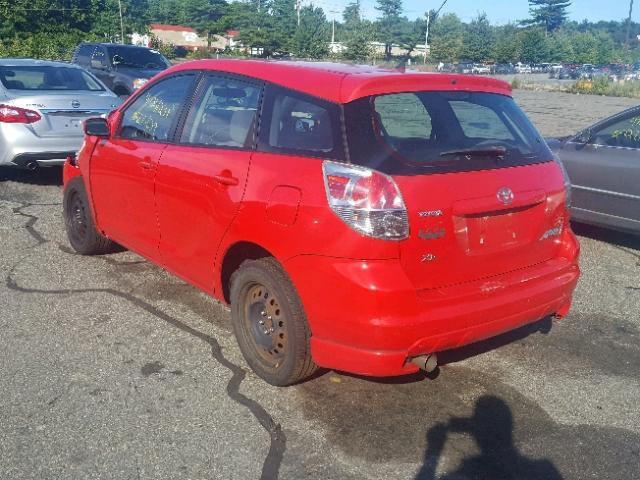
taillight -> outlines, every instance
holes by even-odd
[[[20,123],[27,124],[34,123],[41,120],[41,115],[35,111],[8,105],[0,104],[0,123]]]
[[[560,159],[558,155],[554,153],[553,156],[554,161],[557,163],[562,172],[564,181],[565,192],[566,196],[565,201],[566,207],[568,210],[571,206],[572,200],[572,185],[566,168],[563,163]]]
[[[377,239],[401,240],[407,238],[409,233],[408,218],[405,205],[399,190],[395,182],[391,177],[371,169],[340,163],[325,161],[323,165],[324,178],[328,202],[333,211],[349,226],[360,233]]]

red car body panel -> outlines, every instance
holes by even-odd
[[[237,60],[201,60],[181,64],[159,74],[156,80],[174,72],[198,69],[233,73],[257,78],[337,103],[345,103],[367,96],[391,92],[405,92],[426,90],[435,91],[479,91],[504,95],[511,95],[512,89],[508,83],[491,78],[429,73],[407,73],[395,70],[384,70],[373,67],[365,67],[318,62],[276,62]]]
[[[245,187],[252,152],[228,150],[213,150],[209,148],[174,145],[169,145],[161,157],[156,178],[156,200],[158,220],[162,233],[159,245],[159,252],[162,264],[175,273],[204,289],[211,289],[215,282],[214,260],[220,244],[229,226],[239,210]],[[195,224],[198,228],[189,228]]]
[[[80,175],[84,177],[98,230],[226,303],[223,270],[227,254],[240,244],[255,244],[276,258],[290,277],[302,301],[312,332],[312,356],[320,366],[369,375],[398,375],[418,370],[407,358],[457,347],[490,337],[553,314],[565,315],[579,276],[577,240],[569,228],[562,171],[554,162],[484,171],[393,177],[405,200],[410,222],[409,238],[397,242],[367,237],[348,227],[328,206],[322,159],[246,150],[190,146],[88,137],[74,167],[69,161],[64,168],[64,183]],[[428,90],[466,90],[511,95],[508,84],[489,79],[451,75],[405,74],[335,65],[208,60],[181,64],[160,74],[149,85],[177,71],[195,70],[228,72],[249,76],[340,103],[380,93]],[[495,192],[507,185],[515,192],[515,203],[507,207],[497,201]],[[130,100],[109,118],[113,134]],[[545,236],[553,228],[560,228],[562,234]],[[438,211],[438,216],[421,215],[425,211]]]

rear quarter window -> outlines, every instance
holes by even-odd
[[[259,140],[259,150],[285,154],[326,158],[342,160],[344,156],[344,143],[342,135],[341,109],[338,105],[321,99],[273,86],[268,86],[266,90]]]

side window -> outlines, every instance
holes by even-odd
[[[119,130],[119,136],[126,139],[145,140],[163,142],[168,142],[172,127],[190,91],[194,76],[190,74],[177,76],[164,80],[152,86],[145,91],[125,110]]]
[[[375,99],[375,110],[379,120],[387,135],[396,139],[411,139],[430,140],[432,128],[431,119],[424,105],[416,94],[409,93],[400,93],[402,94],[383,95]]]
[[[513,136],[504,123],[495,111],[488,107],[474,103],[463,101],[451,101],[450,104],[466,137],[469,138],[480,138],[484,140],[514,140]]]
[[[343,148],[340,133],[340,111],[339,106],[316,98],[277,88],[271,86],[263,115],[263,122],[260,135],[260,149],[276,152],[341,159],[343,155]]]
[[[640,116],[633,116],[607,126],[595,133],[590,143],[615,147],[640,148]]]
[[[261,91],[261,87],[234,79],[218,76],[210,76],[205,79],[199,95],[190,110],[180,139],[180,143],[238,148],[249,148],[253,140]]]
[[[94,47],[92,45],[88,45],[84,44],[79,46],[75,58],[75,62],[83,66],[88,66],[89,64],[91,54]]]
[[[91,57],[91,68],[99,68],[101,67],[106,68],[107,66],[106,54],[102,48],[98,46],[96,46],[93,51]]]

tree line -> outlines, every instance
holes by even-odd
[[[321,58],[336,57],[356,61],[369,61],[378,56],[390,60],[394,53],[400,52],[407,57],[414,53],[417,45],[424,44],[426,31],[429,26],[430,61],[439,62],[475,61],[540,63],[545,62],[584,63],[631,63],[640,59],[640,47],[636,36],[640,34],[640,24],[623,20],[598,23],[567,21],[567,9],[572,2],[565,0],[530,0],[530,17],[519,22],[506,25],[493,25],[484,13],[467,22],[452,13],[437,14],[433,10],[414,20],[403,15],[403,0],[376,0],[377,19],[364,18],[360,0],[353,0],[346,6],[339,21],[329,22],[322,8],[307,4],[298,9],[296,0],[65,0],[0,0],[0,56],[23,56],[41,58],[69,58],[74,46],[81,41],[121,41],[119,9],[121,5],[125,40],[132,32],[145,33],[151,22],[190,26],[210,40],[230,30],[239,31],[237,41],[263,56],[291,55],[302,58]],[[384,47],[378,52],[372,48],[372,42],[378,42]],[[341,47],[330,49],[332,37]]]

